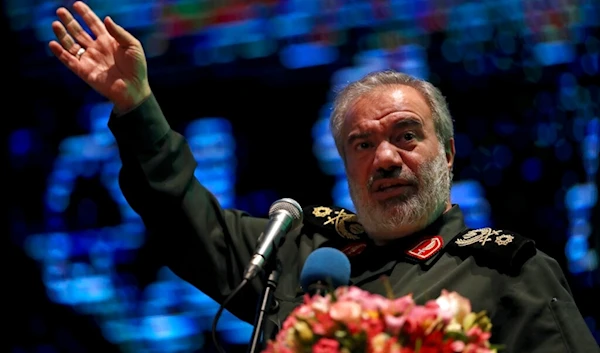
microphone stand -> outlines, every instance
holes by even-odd
[[[272,304],[273,299],[273,295],[277,287],[281,271],[281,264],[277,260],[275,266],[270,266],[271,270],[266,281],[257,310],[253,327],[253,331],[247,353],[256,353],[261,351],[264,343],[263,331],[266,315]]]

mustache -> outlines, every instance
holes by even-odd
[[[367,183],[367,188],[370,189],[375,182],[382,179],[391,180],[401,180],[408,183],[412,185],[418,185],[418,181],[417,177],[409,172],[402,173],[402,168],[397,167],[390,169],[380,169],[375,172],[369,179]]]

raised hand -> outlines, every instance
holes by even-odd
[[[95,13],[83,2],[77,0],[72,7],[81,16],[95,37],[95,39],[90,36],[67,9],[59,8],[56,13],[60,20],[52,22],[52,27],[58,41],[50,41],[49,47],[59,60],[100,94],[110,100],[118,111],[125,111],[131,109],[151,94],[147,76],[146,58],[141,43],[131,34],[108,17],[101,21]]]

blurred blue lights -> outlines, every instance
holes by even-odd
[[[295,44],[287,46],[280,51],[280,56],[283,66],[289,69],[297,69],[305,67],[315,66],[329,64],[337,60],[338,56],[337,49],[329,46],[322,45],[315,43],[305,43],[303,44]]]
[[[542,176],[542,161],[538,158],[533,157],[525,160],[522,165],[522,175],[523,179],[530,182],[534,182],[539,180]]]
[[[588,121],[583,130],[584,134],[581,145],[584,169],[587,175],[586,182],[572,185],[566,192],[564,201],[569,215],[570,226],[569,227],[569,236],[565,250],[566,255],[569,262],[569,270],[574,273],[579,273],[593,270],[598,268],[598,255],[595,249],[589,248],[589,238],[592,232],[592,211],[598,204],[598,163],[600,151],[600,118],[593,118]]]
[[[9,149],[10,153],[14,156],[24,156],[29,153],[32,147],[33,141],[32,135],[32,131],[28,129],[20,129],[12,132],[9,137]]]
[[[232,128],[229,122],[222,118],[206,118],[191,122],[186,129],[185,135],[187,139],[193,154],[198,163],[195,173],[196,178],[209,190],[215,195],[223,207],[228,208],[235,206],[235,189],[236,173],[235,140],[232,134]]]
[[[452,185],[451,194],[451,202],[455,204],[459,204],[464,214],[465,223],[468,227],[476,229],[477,228],[492,227],[491,216],[491,208],[489,203],[485,196],[484,188],[480,183],[474,180],[463,180],[465,181],[456,182]]]
[[[155,351],[168,352],[191,351],[201,348],[204,343],[200,333],[209,329],[208,324],[218,307],[217,303],[164,268],[157,282],[147,287],[139,300],[138,287],[127,279],[128,274],[117,271],[116,264],[129,261],[130,257],[121,255],[136,251],[144,242],[144,227],[139,217],[125,201],[118,184],[119,160],[115,142],[106,125],[112,106],[104,103],[84,107],[83,111],[88,117],[89,134],[67,138],[60,144],[59,153],[48,179],[46,201],[48,215],[47,228],[56,232],[29,235],[23,244],[28,254],[43,266],[43,279],[49,298],[55,302],[70,306],[82,313],[95,315],[108,340],[116,344],[142,343]],[[235,177],[236,173],[235,142],[229,122],[222,118],[205,118],[190,122],[184,132],[198,164],[196,175],[207,189],[213,193],[224,207],[235,207]],[[100,175],[100,180],[120,209],[122,224],[112,227],[92,228],[76,231],[63,229],[62,215],[71,203],[71,196],[78,178]],[[246,343],[250,338],[251,326],[226,313],[220,323],[219,330],[224,339],[231,343]],[[78,219],[91,227],[97,226],[95,218],[98,211],[94,200],[84,198],[79,204]],[[20,131],[14,139],[27,135]],[[77,259],[87,258],[86,263]]]
[[[553,41],[551,42],[539,43],[534,46],[533,51],[536,59],[542,66],[548,66],[569,63],[576,59],[576,52],[571,43],[558,41]]]

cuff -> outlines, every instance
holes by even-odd
[[[126,146],[135,152],[142,152],[156,149],[159,142],[170,131],[170,127],[153,93],[144,101],[139,105],[131,110],[122,114],[118,114],[113,110],[109,119],[108,126],[120,146]]]

